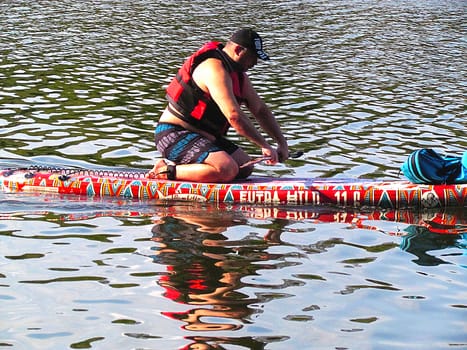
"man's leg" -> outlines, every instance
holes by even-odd
[[[181,164],[175,166],[175,180],[199,182],[228,182],[234,180],[239,171],[239,167],[236,161],[224,151],[216,151],[209,154],[202,164]],[[167,164],[161,159],[148,174],[148,178],[168,179],[167,169],[168,171]]]

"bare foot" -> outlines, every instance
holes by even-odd
[[[153,179],[167,179],[167,166],[166,162],[162,159],[161,158],[154,166],[145,176],[146,178]]]

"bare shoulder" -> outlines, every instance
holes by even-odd
[[[226,72],[226,71],[222,63],[219,59],[211,58],[208,59],[200,63],[195,69],[193,73],[193,77],[210,75],[221,74]]]
[[[217,86],[220,84],[225,83],[228,76],[227,72],[221,61],[217,59],[211,58],[206,60],[199,64],[193,72],[193,78],[197,85],[202,89],[206,91],[210,89],[208,87]]]

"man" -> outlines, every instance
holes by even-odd
[[[158,162],[148,174],[148,178],[195,181],[196,182],[228,182],[237,178],[246,178],[252,173],[253,166],[240,166],[251,160],[247,153],[224,137],[229,127],[233,127],[236,132],[261,148],[262,156],[270,158],[265,163],[272,165],[288,159],[288,145],[273,114],[256,92],[245,72],[257,64],[258,58],[269,60],[268,55],[264,51],[261,37],[252,29],[241,29],[233,34],[225,46],[217,42],[209,42],[187,60],[167,88],[168,105],[162,115],[156,128],[155,140],[157,149],[165,159]],[[246,106],[261,127],[277,144],[277,149],[268,143],[241,108],[242,104]]]

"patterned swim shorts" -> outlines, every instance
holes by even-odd
[[[185,129],[177,125],[165,123],[159,123],[155,130],[155,141],[157,149],[162,155],[165,158],[179,164],[203,163],[210,153],[220,151],[224,151],[230,154],[234,153],[238,148],[234,143],[224,138],[219,138],[214,141],[208,139],[202,135]]]

